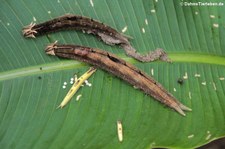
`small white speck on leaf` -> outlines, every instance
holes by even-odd
[[[200,84],[205,85],[206,85],[206,82],[203,82]]]
[[[198,15],[199,14],[196,10],[195,13],[195,15]]]
[[[196,77],[200,77],[201,75],[196,73],[195,76]]]
[[[149,20],[145,19],[145,24],[148,25],[148,21]]]
[[[219,26],[219,24],[215,23],[214,22],[213,27],[218,28]]]
[[[93,0],[90,0],[90,3],[93,8],[94,6]]]
[[[188,75],[186,71],[185,74],[183,77],[183,79],[188,79]]]
[[[208,134],[205,139],[205,140],[209,140],[211,138],[211,134],[209,132]]]
[[[51,11],[48,11],[48,14],[51,14]]]
[[[189,98],[191,99],[192,98],[191,93],[189,90]]]
[[[214,90],[217,90],[215,82],[212,83],[213,85]]]
[[[76,97],[76,101],[80,101],[78,100],[80,99],[82,95],[80,94]]]
[[[33,21],[36,22],[36,19],[33,15]]]
[[[151,9],[151,13],[155,13],[157,11],[155,9]]]
[[[188,139],[190,139],[194,137],[194,134],[192,134],[188,136]]]
[[[154,76],[154,70],[155,69],[151,68],[151,75]]]
[[[176,92],[176,88],[172,89],[175,91],[173,92]]]
[[[90,87],[93,85],[87,81],[89,80],[85,80],[85,84]]]
[[[143,28],[142,27],[142,32],[145,33],[145,29]]]
[[[222,81],[225,80],[225,78],[224,77],[221,77],[218,79]]]
[[[126,32],[128,27],[126,25],[122,30],[123,33]]]
[[[210,18],[215,18],[215,15],[210,15]]]

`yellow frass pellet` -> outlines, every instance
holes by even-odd
[[[123,140],[123,132],[122,123],[119,119],[117,122],[117,129],[118,139],[121,143]]]

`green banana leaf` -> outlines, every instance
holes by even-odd
[[[225,44],[224,40],[225,34],[225,4],[224,0],[216,1],[217,6],[206,0],[189,0],[184,1],[174,0],[48,0],[1,0],[0,7],[0,148],[7,149],[29,149],[33,148],[40,149],[80,148],[84,149],[113,149],[122,148],[126,149],[135,148],[139,149],[156,147],[175,148],[196,148],[221,137],[225,136],[225,79]],[[114,53],[147,73],[160,83],[179,100],[193,110],[184,117],[146,95],[120,79],[99,69],[89,80],[91,87],[83,86],[64,109],[56,109],[71,87],[70,78],[76,74],[80,76],[91,66],[74,60],[67,60],[47,55],[44,51],[45,46],[57,40],[62,44],[76,44],[99,48]],[[121,32],[132,37],[131,43],[139,52],[144,54],[156,48],[163,48],[174,62],[172,64],[158,61],[150,63],[142,63],[126,56],[121,48],[116,46],[112,47],[105,44],[94,37],[77,31],[65,31],[54,33],[34,39],[25,39],[21,32],[22,27],[32,22],[40,23],[67,13],[77,14],[91,17],[111,26]],[[119,142],[117,134],[117,120],[121,120],[123,127],[123,141]],[[176,83],[178,79],[184,77],[183,84]],[[63,82],[67,82],[66,89],[63,88]],[[82,95],[79,101],[76,100],[77,95]]]

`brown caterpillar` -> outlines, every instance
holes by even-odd
[[[103,42],[109,45],[118,45],[122,47],[125,51],[127,55],[136,59],[143,62],[148,62],[153,61],[159,59],[163,61],[171,62],[166,53],[161,49],[157,49],[145,55],[142,55],[136,52],[136,49],[132,47],[127,37],[117,31],[109,26],[90,18],[82,16],[69,14],[67,14],[60,17],[38,24],[32,23],[29,25],[24,27],[22,31],[22,32],[24,36],[30,38],[28,37],[34,38],[37,36],[57,31],[71,29],[83,31],[85,33],[94,35],[101,39]]]
[[[139,89],[143,91],[147,94],[153,97],[164,104],[171,108],[175,110],[182,115],[185,116],[185,114],[183,110],[190,111],[191,111],[191,109],[185,106],[177,100],[167,91],[163,88],[161,84],[158,83],[146,74],[134,66],[121,59],[115,55],[113,54],[99,49],[87,47],[76,45],[58,45],[55,43],[48,45],[45,51],[46,53],[50,55],[54,55],[62,58],[73,59],[88,63],[106,71],[109,72],[122,79]]]

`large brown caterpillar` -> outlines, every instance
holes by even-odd
[[[76,45],[59,45],[55,43],[48,45],[45,51],[46,53],[50,55],[54,55],[62,58],[73,59],[88,63],[106,71],[107,71],[124,80],[139,89],[143,91],[147,94],[153,97],[164,104],[180,113],[181,115],[185,116],[185,114],[183,110],[190,111],[192,110],[181,103],[177,100],[167,91],[161,85],[146,74],[134,66],[121,59],[115,55],[113,54],[99,49],[87,47]]]
[[[136,52],[136,49],[132,47],[127,37],[117,31],[111,27],[104,24],[96,20],[86,17],[77,15],[67,14],[60,17],[38,24],[31,23],[31,24],[23,28],[22,32],[24,36],[30,38],[28,37],[34,38],[37,36],[61,30],[71,29],[83,31],[85,33],[94,35],[101,39],[104,42],[109,45],[118,45],[122,47],[125,51],[127,55],[132,57],[140,61],[144,62],[148,62],[153,61],[159,59],[165,61],[170,62],[170,59],[168,58],[166,53],[161,49],[157,49],[145,55],[142,55]]]

